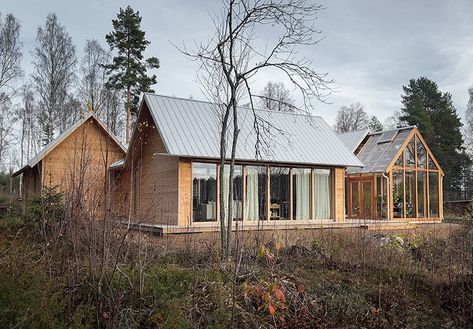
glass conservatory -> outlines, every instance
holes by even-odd
[[[440,220],[442,216],[442,178],[444,174],[437,161],[416,127],[406,127],[395,130],[366,134],[356,147],[355,153],[365,165],[363,168],[350,168],[347,172],[347,217],[354,219],[422,220]],[[342,140],[350,136],[341,136]]]

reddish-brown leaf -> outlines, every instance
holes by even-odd
[[[275,307],[271,304],[269,304],[268,309],[270,314],[273,316],[275,315],[276,311]]]
[[[262,300],[267,303],[271,302],[270,301],[270,297],[268,293],[266,291],[262,296]]]
[[[280,291],[282,290],[278,288],[274,290],[274,294],[277,299],[282,302],[285,302],[285,297],[282,291]]]

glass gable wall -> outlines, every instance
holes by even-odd
[[[440,206],[439,189],[439,183],[440,171],[427,151],[422,142],[416,135],[409,142],[404,150],[395,162],[392,172],[393,186],[393,218],[438,218],[440,215],[439,210]]]
[[[251,222],[262,220],[290,220],[333,219],[333,170],[329,169],[309,168],[295,168],[271,166],[235,165],[235,169],[233,181],[233,219]],[[193,213],[192,217],[194,222],[208,222],[217,221],[217,205],[218,201],[217,188],[219,184],[217,177],[218,169],[217,164],[192,162],[193,187],[192,191],[193,199]],[[223,187],[225,197],[224,207],[228,208],[228,190],[229,164],[224,167],[225,180]]]

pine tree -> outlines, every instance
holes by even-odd
[[[383,125],[377,117],[373,115],[371,118],[370,122],[368,125],[368,129],[372,132],[378,132],[383,130],[384,129]]]
[[[403,86],[402,104],[403,104],[401,120],[406,122],[410,125],[416,125],[439,162],[445,172],[444,185],[446,192],[446,197],[456,197],[462,189],[462,174],[465,168],[468,164],[468,161],[463,144],[463,137],[461,131],[462,124],[452,101],[450,93],[444,93],[439,90],[436,83],[424,77],[410,80],[408,86]]]
[[[114,89],[121,90],[126,90],[126,110],[127,114],[126,123],[126,141],[129,142],[131,126],[131,116],[136,115],[140,92],[154,92],[150,87],[156,83],[156,75],[147,76],[147,68],[154,69],[159,68],[159,60],[155,57],[151,57],[145,60],[143,54],[146,48],[151,43],[145,37],[145,33],[141,28],[141,22],[142,18],[139,14],[139,11],[134,11],[130,5],[124,9],[120,8],[117,19],[112,20],[114,31],[106,35],[106,40],[109,45],[111,50],[117,49],[118,53],[113,59],[112,63],[105,66],[109,75],[107,86]]]

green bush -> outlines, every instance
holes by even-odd
[[[34,196],[29,203],[27,207],[26,220],[30,223],[43,235],[47,234],[51,230],[53,226],[61,222],[64,218],[65,210],[63,200],[64,195],[55,188],[48,188],[43,188],[41,196]]]
[[[65,306],[60,283],[46,275],[42,269],[37,267],[29,262],[23,263],[19,254],[12,258],[16,263],[9,264],[5,262],[0,263],[0,328],[7,328],[17,326],[23,328],[61,328],[65,327],[63,315]]]

